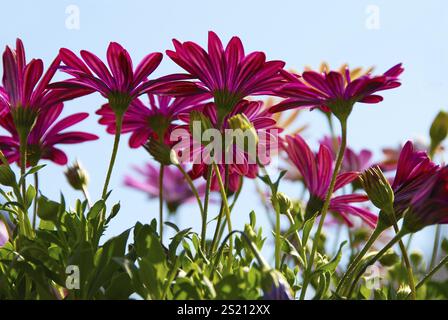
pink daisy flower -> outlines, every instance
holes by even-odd
[[[184,176],[179,169],[173,166],[164,166],[163,192],[164,198],[170,211],[173,212],[182,204],[194,200],[194,195],[186,181]],[[148,195],[149,198],[154,199],[159,197],[159,174],[160,166],[147,163],[142,167],[134,167],[135,172],[139,175],[139,179],[126,175],[124,181],[125,185],[143,192]],[[205,194],[205,184],[201,183],[196,185],[199,195],[202,196]]]
[[[423,184],[411,199],[409,210],[404,215],[403,227],[410,232],[415,232],[427,226],[435,224],[444,224],[448,223],[448,165],[438,170],[436,174],[432,174]]]
[[[45,73],[43,63],[41,59],[33,59],[27,64],[23,42],[17,38],[15,50],[7,46],[3,54],[3,76],[2,81],[3,87],[0,87],[0,115],[4,115],[9,112],[12,112],[14,118],[16,118],[17,108],[25,108],[31,112],[28,119],[27,123],[15,123],[17,125],[26,127],[22,128],[28,131],[32,126],[39,111],[64,101],[72,99],[80,96],[86,94],[87,90],[80,88],[74,89],[69,86],[62,85],[57,88],[50,89],[49,84],[55,73],[60,63],[60,57],[56,58]],[[23,113],[19,122],[24,122]]]
[[[344,156],[341,168],[341,172],[348,172],[352,171],[361,172],[367,169],[373,165],[371,161],[373,155],[371,151],[366,149],[362,149],[359,153],[355,151],[348,146],[345,150]],[[332,137],[326,136],[318,142],[322,145],[325,145],[331,152],[333,160],[335,160],[341,139],[338,136],[338,141],[335,146],[335,144]]]
[[[425,151],[416,151],[412,142],[408,141],[401,151],[398,162],[395,177],[392,184],[392,188],[395,194],[394,207],[397,215],[399,218],[408,207],[411,201],[420,191],[422,187],[438,170],[438,166],[432,162]]]
[[[45,110],[41,110],[38,116],[35,124],[28,137],[27,155],[28,165],[34,166],[43,158],[64,166],[67,162],[67,156],[63,151],[55,146],[59,144],[75,144],[98,139],[98,136],[88,133],[76,131],[62,132],[66,129],[80,122],[89,116],[87,113],[77,113],[57,121],[63,109],[63,104],[60,103]],[[11,112],[0,119],[0,126],[7,130],[11,134],[8,136],[0,136],[0,147],[10,163],[19,162],[20,156],[20,151],[19,136],[12,120]]]
[[[199,80],[199,82],[189,82],[183,81],[170,83],[165,92],[178,95],[185,95],[199,93],[207,93],[215,99],[216,106],[222,110],[223,117],[242,99],[251,95],[266,95],[273,94],[273,90],[277,88],[284,83],[284,77],[280,72],[286,63],[279,61],[267,61],[264,52],[253,52],[246,55],[241,40],[237,37],[232,37],[225,49],[219,37],[211,30],[208,35],[208,52],[197,44],[189,41],[182,43],[177,40],[173,40],[174,50],[166,50],[167,55],[176,63],[188,72],[188,76]]]
[[[60,49],[60,56],[65,66],[61,67],[63,71],[73,76],[73,78],[54,84],[55,87],[64,86],[68,86],[84,88],[88,89],[92,92],[96,91],[108,99],[109,103],[114,111],[121,113],[125,112],[131,101],[140,95],[148,91],[157,87],[162,78],[154,80],[147,80],[148,76],[157,68],[162,59],[162,54],[157,52],[146,55],[134,70],[129,53],[121,45],[115,42],[111,42],[107,50],[107,60],[109,68],[93,53],[83,50],[80,53],[82,59],[78,58],[73,52],[65,48]],[[164,77],[169,80],[178,79],[175,75]]]
[[[332,158],[331,151],[324,145],[320,145],[319,151],[315,154],[299,134],[295,136],[286,136],[286,144],[284,147],[290,159],[301,173],[304,182],[310,194],[310,197],[306,209],[306,218],[310,218],[317,212],[321,210],[329,187],[334,168],[334,162]],[[361,194],[345,194],[347,195],[332,196],[328,211],[339,214],[349,226],[353,225],[350,216],[356,216],[360,218],[372,228],[376,226],[377,216],[366,209],[353,205],[353,203],[359,203],[368,201],[368,196]],[[346,172],[338,174],[334,191],[341,189],[344,186],[358,178],[359,172]]]
[[[350,77],[350,70],[347,68],[345,72],[333,71],[319,73],[314,71],[304,71],[301,77],[291,74],[284,73],[289,79],[289,83],[276,90],[278,94],[286,99],[271,108],[270,111],[274,113],[294,108],[319,108],[327,112],[333,112],[336,116],[349,114],[351,109],[356,102],[369,103],[378,103],[384,99],[376,93],[380,91],[391,89],[400,86],[398,77],[404,70],[401,64],[397,64],[382,75],[377,76],[373,76],[369,73],[352,80]]]
[[[147,106],[141,99],[134,99],[124,116],[123,121],[122,133],[131,133],[129,144],[131,148],[138,148],[147,142],[150,137],[165,139],[167,134],[180,113],[185,113],[197,108],[197,104],[204,100],[204,95],[199,95],[191,97],[184,97],[174,98],[167,96],[148,94],[149,102]],[[116,121],[115,114],[108,104],[104,104],[96,113],[101,116],[99,123],[107,126],[107,133],[115,134],[116,130]]]

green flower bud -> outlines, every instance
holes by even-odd
[[[378,208],[388,214],[393,214],[394,193],[387,179],[384,175],[380,168],[377,166],[368,169],[361,174],[360,179],[362,185],[372,203]]]
[[[279,206],[280,212],[281,214],[285,214],[293,210],[294,206],[293,202],[291,200],[287,195],[282,192],[277,192],[275,201],[276,200]],[[271,202],[275,202],[273,200],[271,197]]]
[[[199,111],[194,110],[190,114],[190,120],[189,124],[190,132],[195,140],[201,143],[205,143],[202,140],[202,135],[205,131],[210,129],[213,127],[210,120],[206,115]]]
[[[413,265],[418,266],[423,262],[423,253],[420,251],[412,251],[410,254],[410,259]]]
[[[404,284],[401,284],[398,289],[397,292],[397,299],[400,300],[407,300],[408,297],[411,292],[411,290],[409,286]]]
[[[431,152],[434,152],[435,150],[446,137],[447,137],[448,133],[448,113],[444,111],[440,111],[435,118],[430,128],[431,146]]]
[[[234,138],[238,147],[245,151],[249,151],[248,146],[256,146],[259,140],[257,132],[253,125],[247,117],[243,114],[238,114],[229,118],[228,121],[229,126],[232,131],[231,133]],[[247,137],[247,142],[245,141]]]
[[[15,174],[12,170],[9,165],[0,165],[0,184],[3,184],[1,185],[12,187],[16,185],[16,178]]]
[[[177,165],[179,162],[177,157],[176,152],[167,145],[154,139],[150,139],[144,146],[150,155],[152,155],[155,160],[161,164],[165,165],[169,165],[173,164]]]
[[[394,250],[391,249],[387,251],[379,260],[382,265],[386,267],[391,267],[400,261],[400,257],[398,255]]]
[[[89,180],[89,177],[87,172],[82,166],[80,162],[76,161],[70,166],[68,166],[64,173],[70,185],[76,190],[82,190],[86,188],[88,184]]]

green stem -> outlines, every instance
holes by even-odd
[[[271,179],[264,165],[257,159],[258,166],[261,168],[264,174],[268,178],[268,182],[271,190],[271,200],[276,214],[275,225],[275,269],[280,269],[281,263],[281,222],[281,218],[280,207],[277,200],[277,189]]]
[[[204,201],[204,205],[202,218],[201,239],[201,246],[203,251],[205,251],[206,247],[206,237],[207,221],[208,215],[209,199],[211,188],[212,172],[212,168],[210,165],[207,169],[207,174],[206,187]]]
[[[116,115],[116,121],[114,142],[112,152],[106,177],[103,188],[102,194],[102,198],[104,201],[108,192],[108,188],[111,176],[116,158],[118,151],[119,144],[120,140],[122,124],[123,120],[123,115]],[[103,212],[103,215],[105,215],[105,212]]]
[[[224,212],[224,202],[225,201],[221,200],[221,204],[216,225],[214,235],[212,239],[212,241],[209,252],[211,256],[217,249],[216,246],[218,245],[219,241],[219,240],[222,236],[222,234],[220,234],[222,221],[223,220]],[[225,175],[228,176],[228,166],[225,166]],[[222,225],[225,227],[225,224]]]
[[[362,258],[366,255],[368,251],[373,245],[375,241],[376,241],[383,231],[383,229],[376,228],[372,233],[368,240],[362,249],[356,256],[347,269],[340,281],[336,289],[336,294],[339,294],[340,292],[344,287],[345,282],[353,272],[362,260]]]
[[[295,231],[294,233],[297,243],[298,251],[302,261],[302,265],[305,269],[307,266],[307,260],[306,256],[305,249],[302,244],[302,242],[298,231]],[[292,226],[296,223],[295,222],[294,219],[290,213],[291,212],[287,212],[286,214]]]
[[[407,250],[402,240],[400,238],[399,242],[399,246],[402,253],[403,261],[405,265],[405,267],[407,271],[408,280],[410,289],[411,289],[411,294],[410,296],[412,300],[416,300],[416,291],[415,282],[413,274],[412,266],[409,260],[409,256],[408,255]],[[397,223],[395,222],[393,226],[394,230],[397,234],[399,233],[399,229]]]
[[[163,198],[163,185],[164,169],[164,165],[162,164],[160,164],[159,179],[159,233],[161,241],[163,240],[163,207],[164,203]]]
[[[88,190],[86,186],[82,186],[82,189],[81,190],[84,196],[85,200],[86,200],[89,207],[91,207],[91,202]]]
[[[350,298],[359,280],[364,273],[367,269],[368,267],[372,265],[378,260],[394,245],[407,233],[400,231],[395,236],[390,242],[365,264],[363,266],[358,272],[355,277],[350,287],[347,297]]]
[[[226,215],[227,222],[229,234],[231,234],[232,230],[232,226],[230,216],[230,211],[228,203],[227,198],[225,187],[223,183],[222,178],[217,165],[214,161],[213,166],[218,182],[222,199],[223,201],[224,207],[224,211]],[[233,239],[231,236],[229,239],[229,247],[228,268],[228,272],[230,273],[232,272],[233,254]]]
[[[19,216],[19,223],[21,230],[25,235],[30,236],[32,234],[28,216],[28,200],[26,194],[26,179],[25,174],[26,172],[27,154],[28,134],[20,134],[19,137],[20,148],[19,146],[20,154],[20,171],[22,179],[21,188],[23,206],[23,210]]]
[[[333,173],[329,188],[327,193],[326,198],[321,211],[321,217],[319,222],[318,227],[314,236],[312,248],[307,270],[304,275],[303,286],[301,290],[300,298],[302,301],[305,297],[307,288],[310,282],[311,270],[313,266],[314,261],[317,249],[318,243],[330,202],[334,189],[336,178],[338,174],[341,167],[345,151],[347,140],[347,120],[341,120],[341,144],[337,156],[336,162]]]
[[[185,178],[187,182],[197,201],[198,205],[201,215],[203,222],[202,222],[204,225],[204,219],[206,222],[206,219],[203,206],[200,198],[199,193],[193,182],[191,178],[181,165],[176,165],[176,166],[181,172]],[[204,249],[204,248],[205,247],[201,248]]]
[[[418,289],[428,280],[440,269],[446,264],[448,263],[448,256],[446,256],[430,271],[420,280],[416,286],[416,289]]]
[[[434,266],[435,265],[438,254],[438,250],[440,241],[441,229],[441,225],[439,224],[437,225],[436,226],[436,230],[435,234],[433,247],[432,254],[428,270],[431,270]]]
[[[36,195],[34,200],[33,215],[32,227],[35,231],[36,227],[37,213],[38,207],[38,203],[39,185],[38,172],[35,172],[34,174],[34,178]]]

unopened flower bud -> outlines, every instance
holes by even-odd
[[[448,113],[444,111],[440,111],[435,118],[430,128],[431,146],[431,151],[434,152],[435,150],[446,137],[447,137],[448,133]]]
[[[382,265],[386,267],[391,267],[400,261],[400,257],[398,255],[394,250],[391,249],[387,251],[379,260]]]
[[[361,174],[360,179],[362,185],[372,203],[379,209],[384,211],[389,215],[392,208],[393,210],[394,197],[394,193],[387,179],[384,175],[380,168],[377,166],[368,169],[363,173]]]
[[[15,185],[16,183],[16,178],[15,174],[11,168],[10,169],[9,165],[0,165],[0,184],[11,187]]]
[[[248,151],[248,146],[245,141],[247,136],[248,140],[248,144],[253,144],[253,147],[257,145],[259,140],[257,132],[253,125],[247,117],[243,114],[238,114],[229,118],[228,121],[229,126],[232,131],[232,136],[234,137],[239,148],[245,150],[243,151]]]
[[[190,132],[195,140],[200,142],[203,143],[202,138],[203,133],[207,130],[211,129],[213,127],[209,118],[203,113],[199,111],[195,110],[190,113],[190,120],[189,124]]]
[[[176,155],[174,150],[167,145],[155,139],[150,139],[144,146],[144,147],[148,152],[151,156],[152,155],[155,160],[161,164],[165,165],[169,165],[178,163],[177,155]]]
[[[411,290],[409,286],[404,284],[401,284],[398,289],[397,292],[397,299],[400,300],[407,300],[409,295],[411,292]]]
[[[84,169],[79,161],[75,161],[71,166],[68,166],[64,173],[70,185],[76,190],[82,190],[86,188],[88,184],[89,180],[88,172]]]
[[[410,253],[410,259],[412,263],[416,266],[418,266],[422,263],[423,259],[423,253],[420,251],[415,250]]]
[[[285,194],[282,192],[278,192],[277,191],[275,200],[277,201],[279,207],[280,213],[285,214],[287,213],[294,208],[294,205],[290,198]],[[274,202],[273,199],[271,197],[271,202],[275,203]]]

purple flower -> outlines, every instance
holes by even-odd
[[[286,144],[284,147],[290,159],[301,173],[305,184],[310,194],[310,198],[308,202],[305,215],[308,220],[317,212],[321,211],[329,187],[334,168],[334,162],[331,155],[331,151],[324,145],[320,145],[318,153],[314,154],[304,140],[299,134],[295,136],[286,136]],[[377,216],[364,208],[355,206],[351,203],[358,203],[368,201],[368,196],[360,194],[347,194],[332,197],[330,202],[329,211],[339,214],[349,226],[353,225],[350,219],[350,215],[358,216],[370,226],[375,228]],[[334,190],[334,192],[358,178],[359,172],[345,172],[338,174]]]
[[[173,212],[182,204],[190,201],[194,199],[194,195],[186,181],[184,176],[179,169],[174,166],[164,166],[163,192],[164,198],[170,211]],[[126,186],[142,191],[150,197],[148,198],[157,198],[159,195],[159,173],[160,167],[151,163],[147,163],[142,167],[134,167],[134,169],[139,176],[137,179],[130,176],[125,176],[124,182]],[[199,195],[202,196],[205,192],[205,184],[201,183],[196,185]]]
[[[198,95],[191,97],[184,97],[174,98],[166,96],[148,94],[148,104],[146,104],[140,99],[136,99],[132,102],[124,116],[123,121],[122,133],[131,133],[129,144],[131,148],[138,148],[147,142],[150,137],[158,139],[159,137],[163,140],[179,114],[183,113],[187,113],[196,108],[200,102],[205,99],[203,95]],[[113,134],[116,132],[116,121],[115,114],[108,104],[104,104],[96,113],[101,116],[99,123],[107,126],[107,132]]]
[[[87,91],[84,89],[74,89],[69,86],[62,85],[56,89],[50,89],[48,86],[56,71],[60,63],[60,58],[56,57],[44,75],[43,70],[43,63],[41,59],[32,59],[28,64],[26,60],[24,47],[21,40],[17,38],[16,45],[16,51],[7,46],[3,54],[3,87],[0,87],[0,114],[4,114],[18,107],[30,108],[37,112],[42,109],[50,107],[63,101],[69,100],[84,95]]]
[[[63,151],[55,146],[59,144],[75,144],[98,139],[97,135],[78,131],[62,132],[66,129],[80,122],[89,116],[87,113],[80,113],[74,114],[57,121],[63,110],[63,104],[59,103],[39,113],[36,122],[28,136],[27,155],[28,165],[35,165],[42,159],[46,159],[54,162],[60,165],[65,165],[67,162],[67,156]],[[10,163],[18,162],[20,158],[20,149],[19,136],[10,113],[0,119],[0,126],[7,130],[11,134],[8,136],[0,136],[0,147]]]
[[[415,232],[427,226],[435,224],[444,224],[448,223],[448,166],[445,166],[437,171],[437,172],[427,179],[411,199],[409,210],[405,212],[404,217],[403,226],[406,231]]]
[[[1,218],[0,220],[0,248],[4,246],[9,240],[9,235],[6,224],[4,222]]]
[[[267,61],[264,52],[253,52],[246,55],[241,40],[237,37],[232,37],[225,49],[219,37],[211,30],[208,35],[208,52],[195,43],[190,41],[182,43],[173,39],[175,50],[167,50],[167,55],[176,63],[188,72],[188,76],[199,80],[199,82],[188,82],[184,81],[172,83],[168,92],[172,94],[183,95],[199,93],[208,93],[210,97],[213,97],[218,108],[222,108],[229,112],[242,99],[251,95],[260,95],[273,94],[273,90],[279,87],[285,80],[280,72],[286,63],[279,61]]]
[[[401,86],[398,77],[404,70],[401,64],[397,64],[382,75],[376,76],[369,74],[363,75],[352,80],[350,76],[350,71],[347,67],[345,72],[335,71],[325,71],[321,73],[313,71],[306,71],[300,76],[284,73],[289,79],[289,83],[283,86],[275,92],[286,99],[271,108],[270,111],[274,113],[294,108],[319,108],[327,112],[333,112],[336,116],[349,113],[354,103],[358,102],[367,103],[378,103],[384,99],[375,93]]]
[[[398,162],[396,174],[392,184],[395,199],[394,204],[395,212],[398,218],[400,218],[405,210],[409,207],[411,201],[415,195],[419,193],[423,186],[438,171],[438,166],[430,160],[426,152],[424,151],[416,151],[412,142],[408,141],[401,151]]]
[[[352,171],[361,172],[369,168],[372,164],[372,152],[366,149],[363,149],[358,153],[349,147],[347,147],[344,156],[341,169],[341,172],[348,172]],[[337,138],[336,144],[333,138],[329,136],[325,136],[324,138],[320,140],[320,144],[325,145],[330,151],[334,161],[339,147],[340,141],[340,137]]]

